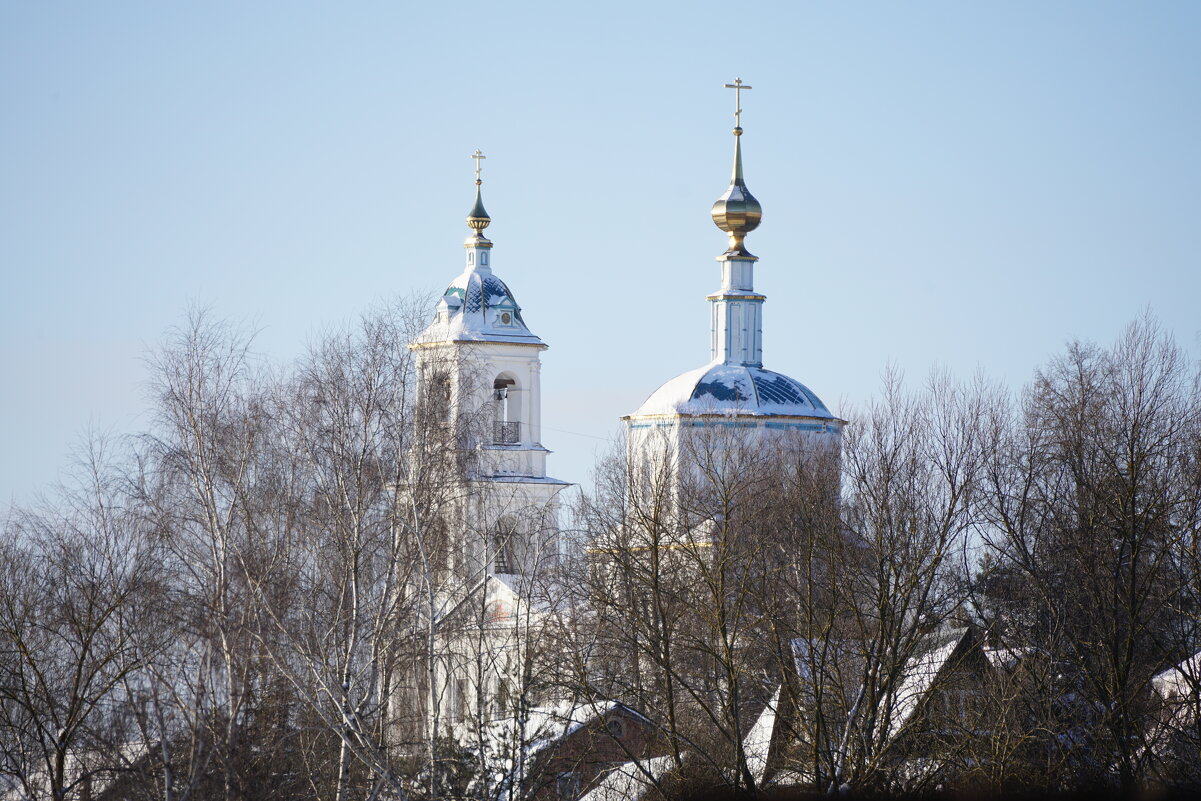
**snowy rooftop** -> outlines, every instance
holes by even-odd
[[[582,797],[580,801],[635,801],[644,797],[671,765],[672,757],[662,756],[645,760],[627,762],[613,769],[590,791]]]
[[[952,659],[970,635],[968,628],[948,627],[929,638],[922,646],[920,651],[906,661],[899,677],[899,683],[887,704],[881,708],[879,718],[881,727],[887,722],[886,739],[893,740],[914,717],[924,699],[930,694],[940,676],[951,664]],[[811,667],[813,659],[827,660],[849,675],[854,671],[865,669],[864,658],[853,643],[827,642],[813,642],[799,637],[791,642],[797,672],[809,685],[815,681]]]
[[[758,416],[794,416],[836,419],[815,394],[799,382],[787,376],[761,368],[747,365],[712,362],[702,367],[685,373],[660,386],[632,416],[659,415],[735,414]]]
[[[915,657],[906,664],[901,685],[895,696],[895,707],[891,719],[890,736],[895,736],[901,727],[910,720],[924,697],[928,694],[937,678],[959,646],[967,630],[960,630],[940,646]]]
[[[766,706],[744,739],[744,751],[747,756],[747,764],[757,784],[762,784],[764,780],[776,718],[782,686],[776,690],[772,699]]]
[[[501,718],[490,723],[485,734],[492,752],[500,754],[515,743],[519,743],[526,759],[617,709],[646,722],[645,717],[621,703],[613,700],[578,701],[563,700],[528,709],[523,720],[513,717]]]
[[[1155,692],[1162,698],[1169,700],[1174,700],[1188,697],[1195,694],[1201,683],[1201,653],[1200,651],[1177,665],[1158,674],[1152,679],[1152,686]]]
[[[543,345],[542,341],[528,329],[522,317],[520,308],[506,284],[486,266],[472,264],[447,287],[437,306],[435,319],[419,338],[418,342],[457,341],[505,342]]]

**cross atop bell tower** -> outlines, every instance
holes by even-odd
[[[476,161],[475,174],[475,182],[477,186],[482,185],[481,174],[481,161],[488,158],[477,148],[471,156]]]

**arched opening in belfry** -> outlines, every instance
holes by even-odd
[[[497,519],[493,529],[491,546],[492,550],[492,567],[494,573],[510,574],[519,572],[519,561],[522,557],[522,550],[520,546],[517,522],[513,516],[503,515]]]
[[[522,412],[521,393],[515,377],[508,373],[502,373],[493,380],[493,399],[495,411],[493,442],[499,444],[518,444],[522,439]]]
[[[452,394],[450,376],[443,370],[435,370],[429,374],[426,384],[425,403],[431,420],[445,421],[450,419]]]

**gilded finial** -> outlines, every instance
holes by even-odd
[[[471,156],[476,161],[475,172],[476,196],[474,205],[467,218],[467,222],[470,228],[475,232],[474,239],[478,241],[487,242],[483,235],[483,231],[490,225],[490,218],[483,205],[481,190],[482,183],[481,174],[481,161],[486,158],[478,148]]]
[[[741,125],[741,91],[753,88],[742,83],[741,78],[736,78],[733,84],[724,84],[724,88],[734,88],[736,100],[734,136],[735,140],[734,166],[730,187],[712,207],[711,215],[718,228],[729,233],[730,246],[726,254],[755,258],[745,249],[744,240],[746,234],[758,227],[762,216],[761,206],[746,187],[743,176],[740,138],[743,132]]]

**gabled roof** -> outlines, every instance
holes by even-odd
[[[888,739],[895,737],[903,726],[909,722],[943,670],[947,667],[953,656],[971,636],[971,630],[967,628],[951,630],[938,641],[942,643],[915,656],[906,663],[900,687],[895,694],[892,713],[889,717]]]
[[[763,783],[765,777],[776,720],[782,687],[778,687],[775,693],[744,738],[743,747],[747,757],[748,766],[757,786]]]
[[[531,755],[549,746],[561,741],[590,723],[616,711],[648,724],[649,720],[635,710],[618,701],[610,700],[598,700],[587,702],[563,701],[553,705],[532,709],[527,720],[527,732],[538,732],[538,739],[532,742],[528,749]]]
[[[893,740],[911,720],[944,671],[953,666],[954,657],[976,641],[974,630],[970,626],[944,629],[926,639],[920,651],[906,662],[901,671],[898,686],[891,694],[889,708],[880,710],[879,720],[882,728],[887,722],[886,740]],[[810,683],[814,680],[810,668],[810,656],[814,651],[814,642],[801,638],[791,642],[796,673]],[[845,642],[821,642],[822,646],[832,649],[830,655],[834,659],[857,658],[857,654],[848,650]]]
[[[637,760],[621,764],[612,770],[591,790],[581,797],[579,801],[635,801],[644,797],[657,781],[671,766],[672,756],[661,756],[643,760]]]

